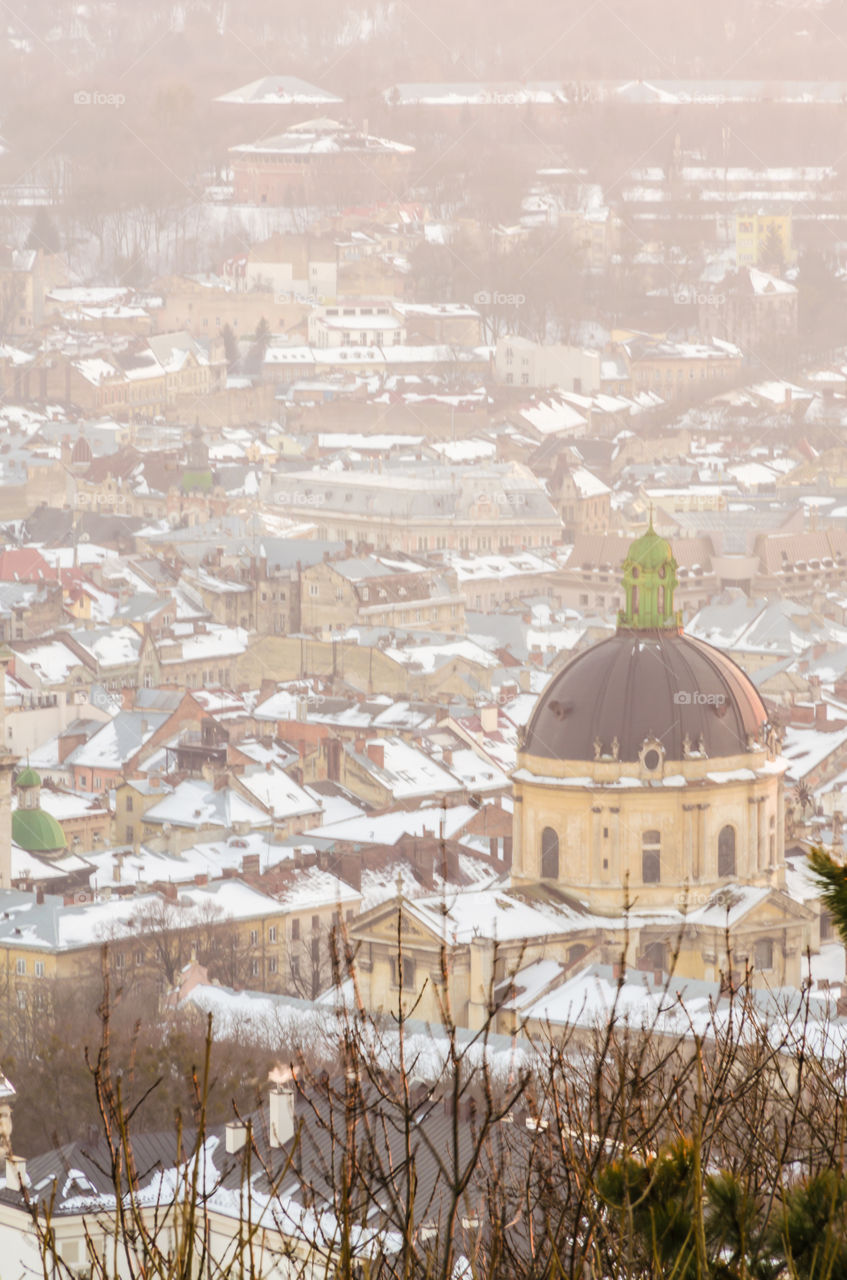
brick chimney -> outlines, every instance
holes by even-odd
[[[380,741],[372,741],[367,743],[367,754],[369,758],[375,765],[381,769],[385,768],[385,754],[384,743]]]
[[[57,744],[58,756],[58,761],[61,765],[68,755],[85,742],[85,736],[81,733],[68,734],[64,733],[59,736]]]
[[[334,869],[340,878],[353,889],[361,892],[362,874],[362,860],[360,854],[346,850],[340,854],[340,858]]]
[[[260,855],[257,853],[245,854],[242,859],[242,875],[246,877],[249,876],[254,876],[258,877],[260,873]]]

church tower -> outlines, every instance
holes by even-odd
[[[688,976],[714,980],[728,961],[719,933],[725,933],[730,910],[736,913],[740,942],[732,960],[743,969],[748,961],[772,983],[800,983],[803,948],[817,945],[812,912],[785,894],[783,773],[777,738],[757,690],[743,671],[721,651],[684,633],[674,599],[678,569],[670,545],[651,526],[630,548],[621,570],[625,601],[614,636],[572,657],[550,681],[530,718],[514,774],[513,885],[572,901],[576,908],[606,922],[607,937],[633,935],[633,961],[647,957],[646,937],[666,962],[681,934],[684,943],[680,963]],[[638,935],[643,921],[651,916],[657,927]]]

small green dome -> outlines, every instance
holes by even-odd
[[[17,788],[29,788],[41,786],[41,779],[38,773],[29,766],[26,766],[17,777],[14,785]]]
[[[652,522],[648,530],[630,546],[627,557],[627,561],[638,566],[645,571],[655,570],[673,559],[673,553],[669,542],[654,531]]]
[[[25,809],[17,808],[12,815],[12,840],[20,847],[30,852],[55,853],[62,851],[67,847],[67,840],[61,826],[55,818],[41,809]]]

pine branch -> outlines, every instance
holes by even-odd
[[[833,922],[843,942],[847,945],[847,868],[837,863],[823,848],[812,848],[809,854],[809,868],[820,884],[820,896],[832,916]]]

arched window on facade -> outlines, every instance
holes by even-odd
[[[732,826],[726,825],[720,831],[718,841],[718,877],[736,876],[736,840],[735,831]]]
[[[541,879],[557,879],[559,874],[559,842],[557,834],[553,828],[545,827],[542,833],[541,842]]]
[[[643,833],[642,840],[642,880],[644,884],[659,883],[661,878],[661,861],[660,832],[656,830],[648,830]]]

